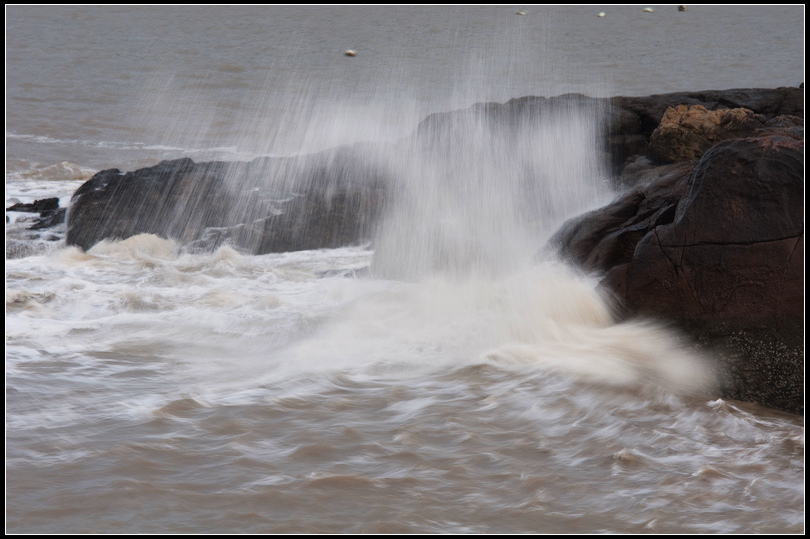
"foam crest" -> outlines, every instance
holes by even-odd
[[[535,366],[609,385],[662,384],[675,390],[691,392],[709,390],[706,359],[694,352],[671,331],[649,322],[614,323],[610,306],[596,289],[594,281],[577,275],[561,264],[546,263],[507,278],[496,279],[480,274],[463,279],[435,276],[417,284],[393,283],[358,296],[336,315],[331,317],[313,334],[278,354],[277,374],[358,369],[391,374],[462,367],[486,362],[505,368]]]
[[[104,240],[89,249],[88,254],[95,256],[107,256],[121,259],[140,260],[169,260],[175,257],[179,248],[177,242],[161,238],[153,234],[139,234],[123,240],[116,241]]]

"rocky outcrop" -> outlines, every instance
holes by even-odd
[[[685,163],[672,168],[658,179],[628,192],[606,207],[588,213],[568,221],[550,240],[550,244],[561,250],[568,258],[587,270],[604,274],[611,269],[631,262],[638,243],[656,227],[672,223],[680,200],[687,194],[690,186],[690,179],[696,163]]]
[[[100,171],[74,193],[67,219],[67,243],[87,249],[104,238],[124,238],[141,233],[152,233],[202,248],[210,248],[226,240],[253,253],[338,246],[368,240],[385,203],[390,178],[397,174],[374,162],[374,144],[360,148],[345,147],[320,154],[284,159],[259,159],[250,163],[195,163],[188,159],[160,163],[156,166],[125,173],[115,169]],[[520,136],[522,126],[548,121],[563,121],[576,113],[601,122],[606,134],[606,149],[612,157],[617,184],[641,183],[670,174],[669,168],[654,168],[665,156],[649,149],[652,136],[668,109],[688,104],[685,114],[691,119],[692,111],[703,110],[720,118],[732,118],[723,126],[754,125],[728,109],[745,108],[763,129],[803,129],[803,91],[798,88],[775,88],[679,93],[640,97],[595,98],[574,94],[548,98],[527,96],[501,104],[489,103],[476,105],[466,110],[430,115],[418,126],[415,142],[437,153],[476,123],[484,122],[504,136]],[[65,210],[59,208],[53,219],[40,221],[44,227],[55,225]],[[661,133],[662,146],[672,146]],[[685,156],[685,149],[673,150]]]
[[[156,166],[125,173],[115,169],[101,171],[80,187],[73,195],[67,221],[67,243],[88,249],[103,239],[124,239],[138,234],[149,233],[185,241],[192,240],[196,232],[207,226],[223,226],[228,207],[225,199],[226,187],[223,182],[223,166],[214,164],[196,164],[190,159],[161,162]]]
[[[602,285],[618,298],[626,316],[652,316],[673,322],[713,348],[722,359],[718,373],[725,395],[799,413],[803,410],[804,248],[804,140],[790,133],[764,134],[750,138],[726,140],[709,149],[698,162],[685,163],[651,184],[631,190],[609,206],[568,222],[551,241],[569,257],[589,270],[604,274]]]
[[[55,197],[37,200],[32,203],[16,203],[6,209],[7,212],[39,213],[39,218],[27,229],[36,230],[50,228],[58,225],[64,222],[67,209],[59,207],[59,199]]]
[[[709,112],[737,109],[745,109],[766,123],[760,127],[767,129],[767,122],[779,116],[792,117],[800,120],[804,115],[804,87],[781,87],[774,89],[741,89],[683,92],[646,96],[622,96],[610,98],[593,98],[578,94],[569,94],[550,98],[530,96],[513,99],[503,104],[492,103],[478,104],[466,110],[433,114],[420,123],[418,130],[429,141],[453,140],[453,129],[464,128],[464,123],[458,119],[476,113],[492,124],[519,127],[522,123],[564,117],[574,110],[600,119],[605,137],[605,151],[609,154],[613,173],[617,180],[621,179],[624,167],[644,156],[650,157],[654,164],[662,164],[662,160],[649,150],[653,132],[658,129],[668,109],[678,110],[678,107],[701,107]],[[748,136],[756,125],[745,121],[744,130],[738,130],[735,136]],[[700,154],[688,158],[699,158]]]
[[[675,324],[713,352],[718,359],[715,372],[723,395],[795,413],[804,413],[804,149],[803,90],[799,88],[768,91],[743,90],[631,98],[614,98],[613,102],[621,108],[622,128],[609,142],[614,160],[615,184],[630,189],[608,206],[567,222],[550,241],[576,264],[602,275],[601,286],[618,300],[624,317],[650,316]],[[655,129],[649,129],[660,111],[662,115]]]
[[[253,254],[284,251],[336,247],[369,240],[384,201],[384,193],[374,175],[381,173],[362,160],[352,159],[352,149],[345,148],[306,158],[274,159],[258,159],[250,163],[195,163],[189,159],[166,161],[155,166],[125,173],[112,169],[99,172],[74,193],[67,219],[67,243],[88,249],[103,239],[122,239],[145,232],[168,238],[197,249],[213,249],[226,241]]]

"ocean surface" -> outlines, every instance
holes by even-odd
[[[66,207],[73,192],[99,169],[134,170],[167,159],[246,161],[262,156],[299,155],[362,141],[384,148],[372,157],[399,171],[402,202],[384,221],[371,243],[334,249],[251,256],[227,244],[212,252],[191,251],[173,240],[147,235],[100,243],[86,252],[64,244],[65,227],[32,232],[30,214],[6,212],[6,532],[25,533],[800,533],[804,531],[804,418],[717,397],[709,381],[712,361],[682,336],[652,320],[617,323],[595,280],[542,251],[544,241],[566,219],[614,198],[600,146],[599,110],[525,122],[518,132],[504,134],[476,124],[437,154],[405,143],[426,115],[529,95],[634,95],[730,88],[796,86],[804,79],[804,6],[691,6],[683,13],[674,6],[639,6],[262,6],[181,7],[6,6],[6,206],[54,196]]]

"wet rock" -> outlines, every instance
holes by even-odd
[[[682,92],[645,96],[621,96],[609,98],[593,98],[579,94],[569,94],[550,98],[531,96],[512,99],[505,103],[481,103],[464,110],[431,114],[418,125],[418,136],[431,145],[441,145],[443,141],[452,141],[457,131],[465,126],[464,119],[475,116],[478,122],[483,118],[491,124],[515,128],[526,122],[541,121],[546,118],[564,117],[574,111],[600,118],[605,136],[605,150],[610,153],[612,170],[616,176],[620,176],[625,165],[640,156],[648,154],[652,134],[660,125],[668,109],[676,109],[680,106],[692,107],[699,106],[710,112],[731,109],[746,109],[766,121],[782,116],[804,117],[804,91],[802,87],[782,87],[774,89],[741,89]],[[753,136],[753,132],[749,131],[734,136]]]
[[[33,213],[41,213],[41,212],[57,210],[59,207],[59,199],[55,197],[37,200],[32,203],[16,203],[6,209],[6,211],[28,212]]]
[[[636,247],[629,275],[622,296],[627,304],[647,311],[676,312],[685,320],[707,323],[749,323],[753,317],[780,322],[782,317],[803,316],[801,293],[802,260],[800,255],[803,242],[803,141],[777,135],[729,141],[717,145],[700,160],[689,182],[689,193],[678,202],[674,222],[651,230]]]
[[[790,115],[779,115],[767,121],[765,126],[759,131],[764,134],[783,134],[801,138],[804,138],[804,121],[802,117]]]
[[[183,242],[189,241],[206,226],[223,225],[228,209],[226,188],[223,182],[223,165],[201,163],[196,165],[191,159],[178,159],[124,174],[116,169],[101,171],[80,187],[73,195],[67,218],[67,243],[88,249],[103,239],[124,239],[138,234],[149,233]]]
[[[680,107],[701,107],[708,112],[736,109],[745,109],[766,121],[782,114],[802,118],[804,114],[804,93],[802,87],[784,87],[773,89],[737,89],[718,91],[684,92],[638,97],[616,97],[609,99],[611,107],[622,111],[622,121],[610,123],[608,146],[613,156],[613,172],[620,176],[624,166],[638,156],[650,154],[654,159],[658,158],[667,162],[698,159],[703,154],[699,150],[672,160],[667,155],[667,143],[659,144],[657,150],[651,152],[649,147],[654,131],[659,128],[668,109],[676,110]],[[708,144],[694,144],[706,151],[714,143],[725,138],[754,135],[755,124],[749,124],[750,130],[719,138]]]
[[[804,141],[794,135],[782,133],[723,141],[707,151],[697,163],[686,163],[646,186],[630,191],[609,206],[568,222],[553,238],[554,245],[578,264],[603,275],[602,285],[620,301],[624,316],[651,316],[673,322],[716,351],[721,360],[718,369],[724,396],[746,400],[797,413],[803,412],[804,300],[803,231],[804,217]]]
[[[266,218],[257,252],[280,252],[324,248],[334,248],[371,240],[385,200],[385,191],[381,189],[356,189],[351,191],[335,192],[319,192],[297,197],[286,203],[281,214]]]
[[[675,210],[682,197],[687,193],[695,163],[688,163],[667,167],[668,171],[657,180],[633,189],[605,207],[588,213],[569,221],[549,240],[549,244],[559,250],[570,260],[592,272],[605,273],[614,267],[631,261],[638,242],[656,227],[670,223],[674,220]]]
[[[248,163],[195,163],[189,159],[166,161],[155,166],[126,173],[113,169],[100,172],[79,188],[73,196],[67,220],[67,243],[88,249],[103,239],[123,239],[137,234],[148,233],[175,240],[194,249],[216,248],[226,241],[237,247],[254,254],[292,250],[329,248],[370,240],[372,225],[382,207],[383,195],[376,177],[368,181],[377,171],[356,158],[352,148],[343,149],[303,158],[276,159],[264,158]]]
[[[40,213],[40,218],[28,229],[33,230],[37,230],[51,228],[59,225],[65,222],[66,216],[66,208],[57,208],[59,209],[45,211]]]
[[[649,184],[669,174],[682,168],[684,164],[678,163],[663,165],[658,165],[645,156],[638,156],[633,160],[628,162],[623,169],[621,175],[616,178],[615,184],[623,188],[632,188]],[[691,168],[694,168],[694,161]]]
[[[32,203],[16,203],[6,209],[6,211],[11,211],[33,213],[40,213],[39,219],[35,220],[28,230],[37,230],[49,228],[62,224],[65,220],[66,212],[66,208],[59,208],[59,199],[55,197],[37,200]],[[5,222],[9,222],[8,215]]]

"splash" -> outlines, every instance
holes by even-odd
[[[269,380],[306,373],[348,369],[388,375],[442,368],[451,369],[484,363],[504,368],[544,368],[593,382],[612,385],[663,384],[680,391],[703,392],[709,388],[706,362],[669,330],[649,322],[615,323],[610,303],[597,291],[596,281],[581,276],[553,260],[537,261],[538,250],[565,219],[606,201],[612,195],[601,153],[604,111],[591,99],[568,95],[555,100],[482,105],[426,118],[412,135],[390,142],[359,144],[320,154],[290,158],[273,174],[275,191],[305,191],[314,188],[313,178],[339,189],[343,186],[384,187],[388,196],[382,218],[373,234],[372,277],[311,332],[274,353],[273,366],[261,377],[261,350],[248,353],[252,380]]]
[[[358,219],[357,228],[367,234],[374,252],[368,273],[372,276],[335,309],[307,306],[302,311],[319,312],[314,329],[296,333],[298,341],[279,340],[270,359],[266,347],[225,338],[218,350],[237,349],[251,381],[284,373],[340,369],[416,369],[484,363],[502,365],[536,365],[621,384],[659,378],[687,387],[700,363],[665,330],[648,324],[616,324],[595,284],[551,263],[537,263],[538,250],[565,219],[604,203],[612,196],[602,150],[605,112],[596,101],[574,94],[551,100],[510,98],[510,77],[533,59],[546,95],[566,87],[565,61],[545,55],[551,48],[547,34],[537,38],[510,15],[496,24],[510,24],[502,32],[488,33],[490,43],[475,43],[475,37],[458,34],[455,47],[469,53],[445,70],[444,99],[433,99],[428,107],[420,97],[426,90],[412,74],[423,60],[405,54],[388,63],[361,53],[342,66],[355,78],[345,88],[336,75],[324,86],[322,78],[278,59],[254,104],[240,107],[240,118],[222,119],[216,106],[204,107],[206,114],[188,114],[191,104],[204,99],[191,90],[177,91],[170,85],[148,98],[151,109],[182,104],[183,117],[164,131],[202,140],[188,147],[232,148],[246,162],[228,169],[227,185],[233,201],[221,230],[210,230],[211,244],[221,249],[223,237],[248,253],[287,249],[264,249],[270,216],[300,210],[291,226],[304,229],[303,235],[335,232],[327,220],[315,225],[313,215],[345,208],[350,212],[371,204],[367,192],[385,194],[373,219]],[[230,309],[254,300],[213,288],[198,298],[204,309]],[[298,207],[286,203],[313,191],[323,198],[319,205]],[[269,305],[288,307],[284,295],[271,290]],[[361,192],[356,199],[336,195]],[[237,369],[228,365],[229,375],[238,377]],[[225,277],[231,267],[218,263]],[[232,66],[223,72],[239,75]]]
[[[441,117],[432,117],[421,124],[418,136],[413,143],[398,154],[392,167],[399,172],[396,194],[386,219],[376,236],[375,274],[394,278],[417,279],[439,272],[460,276],[481,272],[497,276],[529,266],[536,251],[564,218],[588,208],[609,195],[599,151],[601,112],[591,104],[581,105],[567,102],[556,108],[509,107],[510,103],[502,106],[476,107]]]
[[[566,374],[587,382],[618,387],[657,385],[688,394],[710,392],[708,362],[673,332],[649,321],[615,322],[610,306],[596,289],[595,283],[557,262],[547,261],[522,272],[500,277],[479,274],[461,279],[458,275],[436,275],[418,283],[371,283],[340,309],[339,316],[330,317],[318,331],[280,353],[274,376],[338,370],[363,370],[377,375],[394,376],[439,370],[452,370],[483,364],[505,369],[542,369]]]

